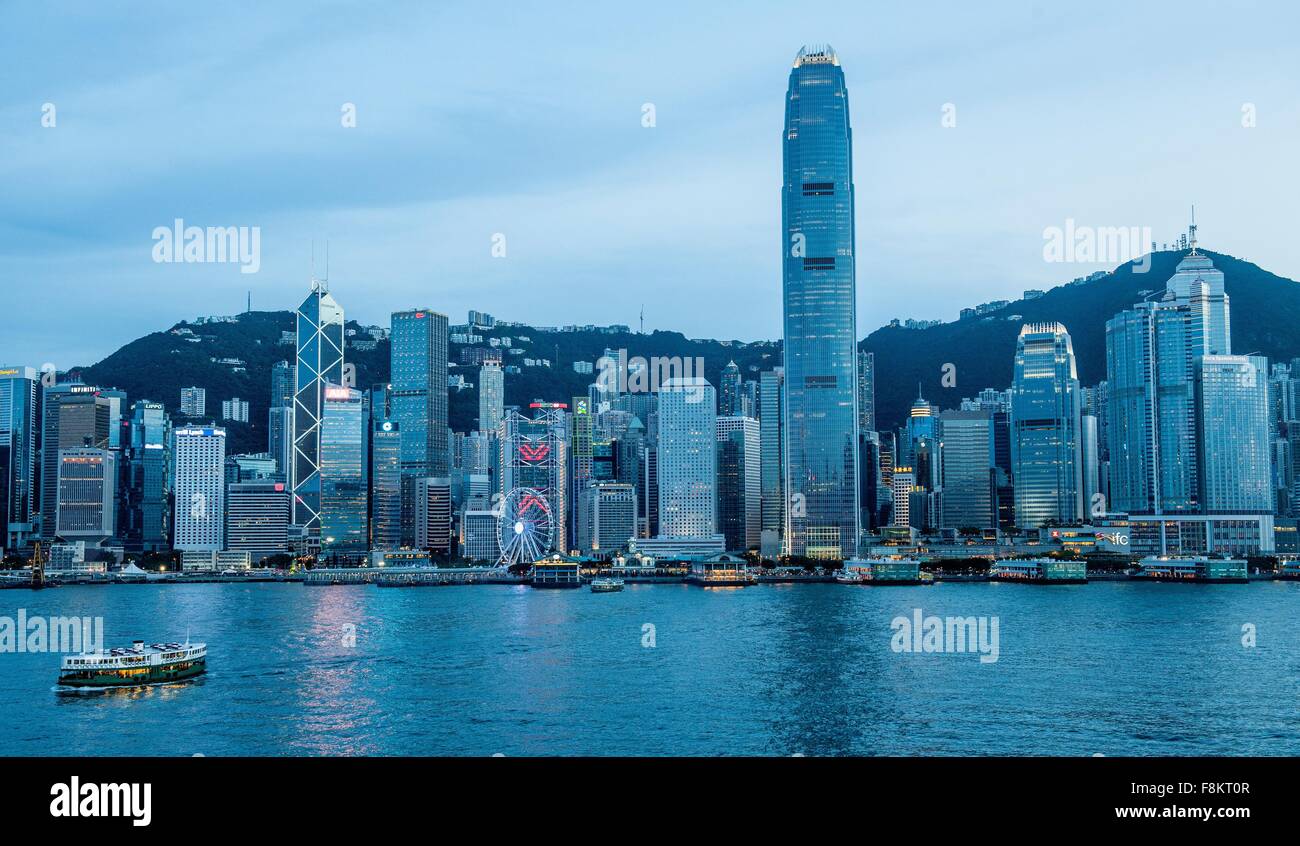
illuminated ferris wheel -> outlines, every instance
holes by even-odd
[[[499,564],[507,566],[538,561],[551,549],[555,535],[555,525],[551,507],[544,495],[533,488],[515,488],[502,500],[498,520],[498,542],[501,555]]]

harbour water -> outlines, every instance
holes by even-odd
[[[766,585],[736,589],[630,584],[622,592],[542,591],[507,585],[386,590],[365,586],[308,588],[295,584],[125,585],[0,592],[0,615],[103,617],[107,646],[190,637],[209,644],[208,675],[180,685],[86,695],[56,693],[59,654],[0,653],[0,755],[809,755],[1299,755],[1300,582],[1194,585],[1100,582],[1087,585],[1042,587],[993,583],[952,583],[923,587],[866,587],[826,584]],[[895,617],[912,618],[917,608],[923,615],[998,618],[997,661],[981,661],[978,653],[896,652]]]

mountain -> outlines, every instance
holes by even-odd
[[[1106,379],[1105,322],[1152,293],[1162,292],[1186,251],[1161,251],[1152,255],[1149,270],[1137,273],[1131,261],[1100,277],[1053,288],[1037,298],[1017,301],[979,316],[918,330],[890,326],[876,330],[865,339],[861,348],[874,352],[878,424],[886,427],[901,424],[917,394],[918,383],[925,398],[943,408],[956,407],[962,397],[970,397],[987,387],[1004,389],[1011,384],[1017,336],[1024,323],[1051,321],[1061,322],[1071,334],[1080,383],[1089,386]],[[1231,256],[1202,250],[1225,275],[1225,289],[1230,299],[1232,350],[1236,354],[1258,353],[1280,362],[1300,355],[1300,285]],[[943,387],[942,379],[945,363],[955,366],[955,387]]]
[[[1059,321],[1071,332],[1081,382],[1088,386],[1105,378],[1105,321],[1153,292],[1161,291],[1185,252],[1155,252],[1148,272],[1137,272],[1130,262],[1107,274],[1052,289],[1033,299],[1016,301],[975,317],[921,329],[888,326],[872,332],[860,345],[875,354],[878,426],[899,426],[920,388],[926,398],[946,409],[987,387],[1004,388],[1010,384],[1017,335],[1024,322]],[[218,321],[184,322],[132,342],[93,366],[75,369],[87,383],[122,388],[133,399],[157,400],[178,416],[181,389],[192,385],[207,388],[209,418],[219,417],[221,400],[237,397],[250,401],[250,423],[227,423],[231,453],[265,451],[271,366],[294,355],[293,343],[281,344],[282,335],[294,331],[293,312],[248,312]],[[574,371],[574,362],[596,363],[606,349],[626,350],[629,357],[675,357],[701,361],[706,377],[716,388],[722,369],[733,359],[747,379],[781,362],[780,341],[748,342],[689,339],[680,333],[659,331],[650,334],[596,329],[569,331],[513,325],[474,331],[486,339],[508,337],[521,354],[505,354],[506,363],[521,365],[521,373],[507,376],[505,404],[524,406],[537,399],[566,402],[585,393],[595,376]],[[1300,285],[1232,256],[1209,252],[1217,268],[1223,271],[1231,302],[1233,350],[1239,353],[1259,353],[1278,361],[1300,356]],[[350,343],[369,337],[362,326],[350,321],[347,360],[357,366],[357,385],[363,388],[388,380],[389,344],[383,339],[372,349],[355,349]],[[477,389],[450,392],[449,421],[454,430],[467,431],[477,424]],[[477,366],[452,366],[450,372],[476,384]],[[945,364],[955,366],[955,387],[941,385]],[[550,359],[551,366],[522,367],[524,358]],[[451,344],[450,359],[455,364],[464,345]]]
[[[230,454],[265,451],[272,365],[294,357],[294,345],[280,340],[296,326],[293,312],[276,312],[250,312],[218,320],[186,322],[133,341],[93,366],[72,369],[87,383],[126,390],[131,400],[146,399],[162,402],[178,422],[181,389],[192,386],[206,388],[208,420],[219,418],[222,401],[237,397],[250,402],[250,423],[225,422]],[[506,364],[520,365],[521,373],[506,376],[505,404],[524,406],[536,400],[570,402],[574,396],[584,396],[595,375],[576,373],[572,364],[581,361],[595,365],[606,349],[625,350],[628,357],[679,357],[703,367],[706,378],[716,386],[723,368],[733,359],[749,379],[779,362],[779,342],[749,343],[687,338],[680,333],[659,331],[649,334],[595,330],[568,332],[512,325],[474,331],[485,339],[473,345],[450,344],[451,375],[461,374],[469,384],[478,383],[478,366],[457,365],[462,347],[487,345],[487,338],[510,338],[511,348],[523,350],[517,355],[502,349]],[[348,321],[345,360],[357,367],[357,386],[364,389],[389,380],[389,342],[381,339],[373,349],[359,350],[351,344],[370,337],[356,322]],[[475,428],[478,414],[477,388],[449,392],[449,423],[456,432]],[[527,358],[550,360],[551,366],[522,366]]]

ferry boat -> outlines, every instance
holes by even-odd
[[[1062,559],[1042,558],[1026,560],[1008,560],[995,562],[992,570],[995,580],[1033,584],[1087,584],[1087,562]]]
[[[163,643],[147,645],[142,641],[135,641],[130,648],[115,648],[105,652],[87,653],[63,657],[58,684],[65,687],[88,688],[128,687],[179,681],[200,675],[206,671],[206,644]]]
[[[594,578],[590,584],[590,589],[592,593],[615,592],[622,591],[625,587],[623,580],[612,578]]]
[[[920,572],[920,561],[912,559],[870,558],[845,561],[843,567],[835,576],[836,583],[847,584],[885,586],[890,585],[933,585],[933,578]]]

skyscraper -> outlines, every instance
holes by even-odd
[[[942,494],[939,527],[989,529],[997,526],[994,495],[991,414],[986,411],[945,411],[939,418],[940,453]]]
[[[874,352],[859,352],[858,379],[859,427],[860,431],[876,431]]]
[[[447,420],[448,396],[447,384],[449,327],[447,315],[421,309],[394,312],[391,316],[391,417],[402,431],[403,517],[403,544],[415,543],[415,498],[414,480],[429,477],[447,478],[450,473]]]
[[[579,513],[576,541],[578,547],[584,554],[604,558],[626,548],[629,541],[636,536],[636,493],[633,485],[619,482],[598,482],[585,488],[575,510]]]
[[[723,417],[741,416],[742,378],[738,365],[732,360],[722,370],[718,400],[718,416]]]
[[[1268,426],[1267,359],[1257,356],[1207,355],[1202,357],[1196,380],[1197,440],[1202,459],[1199,474],[1200,499],[1206,514],[1268,514],[1273,512]]]
[[[1080,418],[1080,451],[1082,486],[1081,496],[1085,517],[1101,516],[1106,513],[1104,497],[1097,496],[1101,493],[1097,417],[1090,413],[1083,413]]]
[[[918,397],[912,405],[900,444],[900,462],[911,465],[917,472],[915,480],[917,484],[929,489],[937,485],[937,472],[935,478],[931,478],[930,474],[921,472],[922,468],[917,466],[917,450],[923,444],[928,448],[934,442],[937,432],[938,409],[918,393]]]
[[[294,408],[290,406],[271,407],[268,411],[268,454],[276,461],[277,473],[281,480],[288,482],[292,464],[293,452],[292,434],[293,430]]]
[[[594,480],[593,467],[594,452],[593,443],[594,418],[590,412],[589,401],[587,397],[575,397],[572,401],[572,414],[569,420],[570,449],[569,486],[568,501],[576,506],[569,511],[571,537],[577,538],[577,523],[579,516],[577,505],[581,503],[583,491]]]
[[[765,544],[769,553],[773,548],[780,549],[785,535],[784,414],[784,368],[778,367],[762,373],[760,377],[759,402],[761,465],[761,530],[767,537]]]
[[[293,525],[306,536],[318,536],[320,531],[321,485],[319,476],[320,464],[320,427],[327,385],[351,386],[345,378],[344,355],[344,312],[328,291],[327,283],[313,279],[310,293],[297,311],[297,353],[295,379],[292,470],[290,480],[293,492]]]
[[[744,416],[720,417],[716,420],[717,454],[716,462],[717,478],[717,505],[718,517],[717,530],[725,536],[727,549],[738,551],[758,548],[760,544],[761,526],[761,450],[759,424],[757,420]]]
[[[41,485],[41,499],[42,535],[46,540],[53,539],[56,527],[59,450],[67,448],[109,448],[113,432],[119,425],[113,414],[113,402],[108,398],[101,396],[98,388],[82,384],[56,384],[43,389],[41,457],[42,470]]]
[[[444,477],[427,477],[415,480],[415,495],[416,547],[429,551],[433,555],[447,557],[453,553],[451,481]]]
[[[503,416],[504,400],[504,372],[499,361],[492,361],[483,363],[479,375],[479,431],[495,433]]]
[[[912,467],[898,466],[893,469],[891,480],[891,489],[893,504],[891,525],[897,527],[909,526],[911,522],[910,503],[914,488]]]
[[[295,375],[293,366],[288,360],[278,362],[272,366],[270,407],[292,407],[294,401],[295,387]]]
[[[369,548],[368,497],[368,433],[365,396],[362,392],[333,384],[326,389],[320,439],[320,530],[322,555],[361,559]]]
[[[288,361],[281,361],[272,366],[271,390],[268,411],[268,452],[276,462],[281,480],[290,481],[293,445],[294,386],[295,369]]]
[[[383,551],[395,550],[401,548],[401,433],[398,424],[389,420],[373,422],[371,441],[370,508],[371,549]]]
[[[224,537],[226,431],[221,428],[184,427],[176,429],[173,436],[175,477],[174,548],[183,551],[223,551]]]
[[[1143,302],[1109,320],[1106,325],[1110,471],[1111,511],[1139,514],[1190,513],[1199,510],[1197,487],[1198,461],[1195,434],[1194,382],[1197,356],[1190,339],[1192,317],[1190,308],[1168,299],[1160,302]]]
[[[1173,276],[1167,281],[1165,300],[1189,308],[1188,345],[1193,355],[1231,355],[1229,299],[1225,291],[1225,275],[1214,267],[1210,257],[1198,251],[1194,216],[1189,231],[1190,251],[1178,264]]]
[[[786,443],[789,549],[791,554],[833,558],[854,556],[859,532],[857,430],[859,422],[855,303],[855,244],[851,130],[845,77],[832,48],[802,48],[796,56],[787,91],[783,143],[782,233],[784,324],[784,365],[786,380]]]
[[[37,479],[36,420],[39,381],[36,369],[29,367],[0,367],[0,546],[9,551],[25,547],[33,538],[37,513]]]
[[[285,553],[288,548],[288,528],[290,517],[290,494],[285,483],[270,481],[231,483],[227,488],[226,513],[226,550],[234,552],[249,552],[252,563],[257,564],[267,557]]]
[[[127,548],[133,551],[160,551],[169,548],[171,521],[170,495],[171,491],[171,422],[162,403],[141,400],[132,405],[129,438],[125,459],[126,512],[123,516],[121,533]]]
[[[1207,508],[1200,499],[1204,477],[1214,477],[1216,470],[1202,467],[1204,440],[1196,435],[1199,416],[1195,389],[1202,357],[1231,354],[1229,300],[1224,287],[1224,276],[1197,247],[1194,219],[1189,232],[1190,249],[1166,284],[1166,291],[1160,301],[1140,303],[1107,322],[1107,414],[1106,429],[1111,510],[1145,514],[1194,513]]]
[[[56,535],[67,541],[81,540],[90,543],[97,543],[115,535],[118,469],[116,452],[106,449],[76,448],[59,451],[56,516]]]
[[[661,385],[658,404],[658,459],[659,537],[696,538],[711,537],[716,534],[716,401],[714,388],[701,378],[673,377]]]
[[[1080,440],[1080,396],[1075,359],[1069,334],[1059,322],[1023,325],[1019,335],[1015,357],[1011,417],[1011,446],[1017,523],[1023,528],[1037,528],[1050,521],[1071,522],[1081,519],[1083,485]]]

